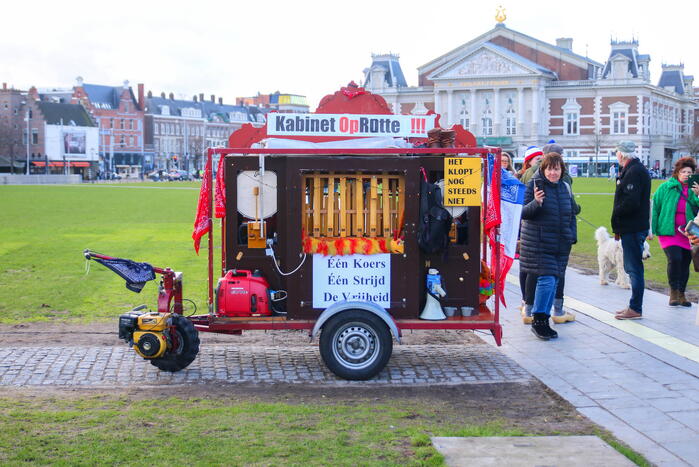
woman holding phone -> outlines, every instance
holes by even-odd
[[[661,184],[653,196],[651,232],[658,237],[659,243],[667,258],[667,274],[670,291],[669,306],[691,307],[690,303],[685,296],[685,290],[688,280],[691,261],[691,246],[689,240],[682,232],[687,223],[695,218],[699,209],[699,184],[693,182],[690,188],[689,178],[695,173],[697,167],[696,163],[692,157],[682,157],[675,163],[672,175],[665,183]]]
[[[532,310],[532,332],[539,338],[545,340],[557,337],[557,333],[550,328],[549,321],[550,313],[559,280],[564,277],[572,245],[577,242],[577,228],[575,216],[575,206],[570,189],[562,179],[566,170],[562,157],[556,153],[548,153],[543,158],[539,169],[528,184],[525,192],[521,231],[520,270],[527,275],[527,289],[534,289],[534,298]]]

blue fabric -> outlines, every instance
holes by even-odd
[[[542,313],[550,316],[550,311],[553,303],[558,281],[557,276],[551,275],[547,275],[543,276],[538,276],[533,305],[532,314],[538,313]]]
[[[632,293],[629,304],[629,308],[642,315],[643,296],[645,287],[644,278],[644,267],[642,259],[643,248],[643,244],[647,235],[647,231],[621,234],[624,262],[624,269],[629,274]]]

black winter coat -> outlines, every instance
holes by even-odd
[[[641,232],[647,232],[650,227],[650,199],[651,179],[648,171],[639,159],[633,158],[621,170],[618,176],[611,219],[612,231],[619,234]]]
[[[522,216],[520,255],[520,270],[528,274],[541,275],[552,275],[562,278],[565,273],[572,245],[577,242],[577,227],[573,200],[571,192],[564,182],[552,183],[538,172],[528,184],[525,192]],[[534,183],[544,190],[545,197],[541,206],[534,198]]]

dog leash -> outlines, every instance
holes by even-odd
[[[587,220],[583,217],[579,215],[575,216],[590,226],[596,229],[599,226],[596,226]]]

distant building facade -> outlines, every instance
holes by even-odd
[[[77,77],[75,86],[66,89],[54,88],[40,90],[43,99],[59,103],[67,103],[80,104],[86,108],[97,125],[99,134],[99,171],[104,174],[116,174],[126,178],[137,178],[152,165],[153,153],[145,147],[144,140],[143,84],[138,85],[139,95],[138,100],[127,80],[120,86],[110,86],[84,83],[83,77]]]
[[[236,98],[236,105],[254,106],[280,112],[291,113],[309,113],[309,108],[306,96],[293,94],[281,93],[277,90],[275,93],[267,94],[260,94],[250,97],[240,97]]]
[[[175,99],[173,92],[166,96],[163,92],[158,98],[148,91],[145,108],[146,146],[153,146],[154,158],[153,170],[168,170],[175,168],[191,171],[203,168],[203,158],[207,147],[225,147],[231,133],[240,128],[243,124],[248,123],[258,126],[264,125],[266,118],[265,110],[254,106],[232,105],[224,104],[222,98],[211,95],[209,100],[205,100],[203,92],[189,100]]]
[[[7,83],[3,83],[0,89],[0,172],[11,173],[26,173],[27,145],[27,126],[25,121],[26,115],[26,93],[12,87],[8,87]]]
[[[396,114],[424,114],[431,110],[441,115],[440,123],[444,127],[459,123],[478,137],[479,144],[496,145],[514,154],[516,162],[522,162],[525,149],[531,145],[543,145],[552,137],[564,147],[566,161],[585,173],[603,173],[614,160],[613,148],[620,139],[634,140],[639,148],[638,154],[648,167],[669,170],[674,160],[690,152],[687,141],[696,131],[699,114],[692,76],[685,75],[683,65],[663,65],[659,85],[652,85],[649,70],[650,55],[639,54],[637,41],[612,41],[610,55],[604,64],[574,53],[571,38],[558,39],[555,46],[510,29],[500,22],[495,28],[418,68],[418,87],[408,87],[396,54],[372,55],[372,65],[365,70],[365,88],[384,97]]]

